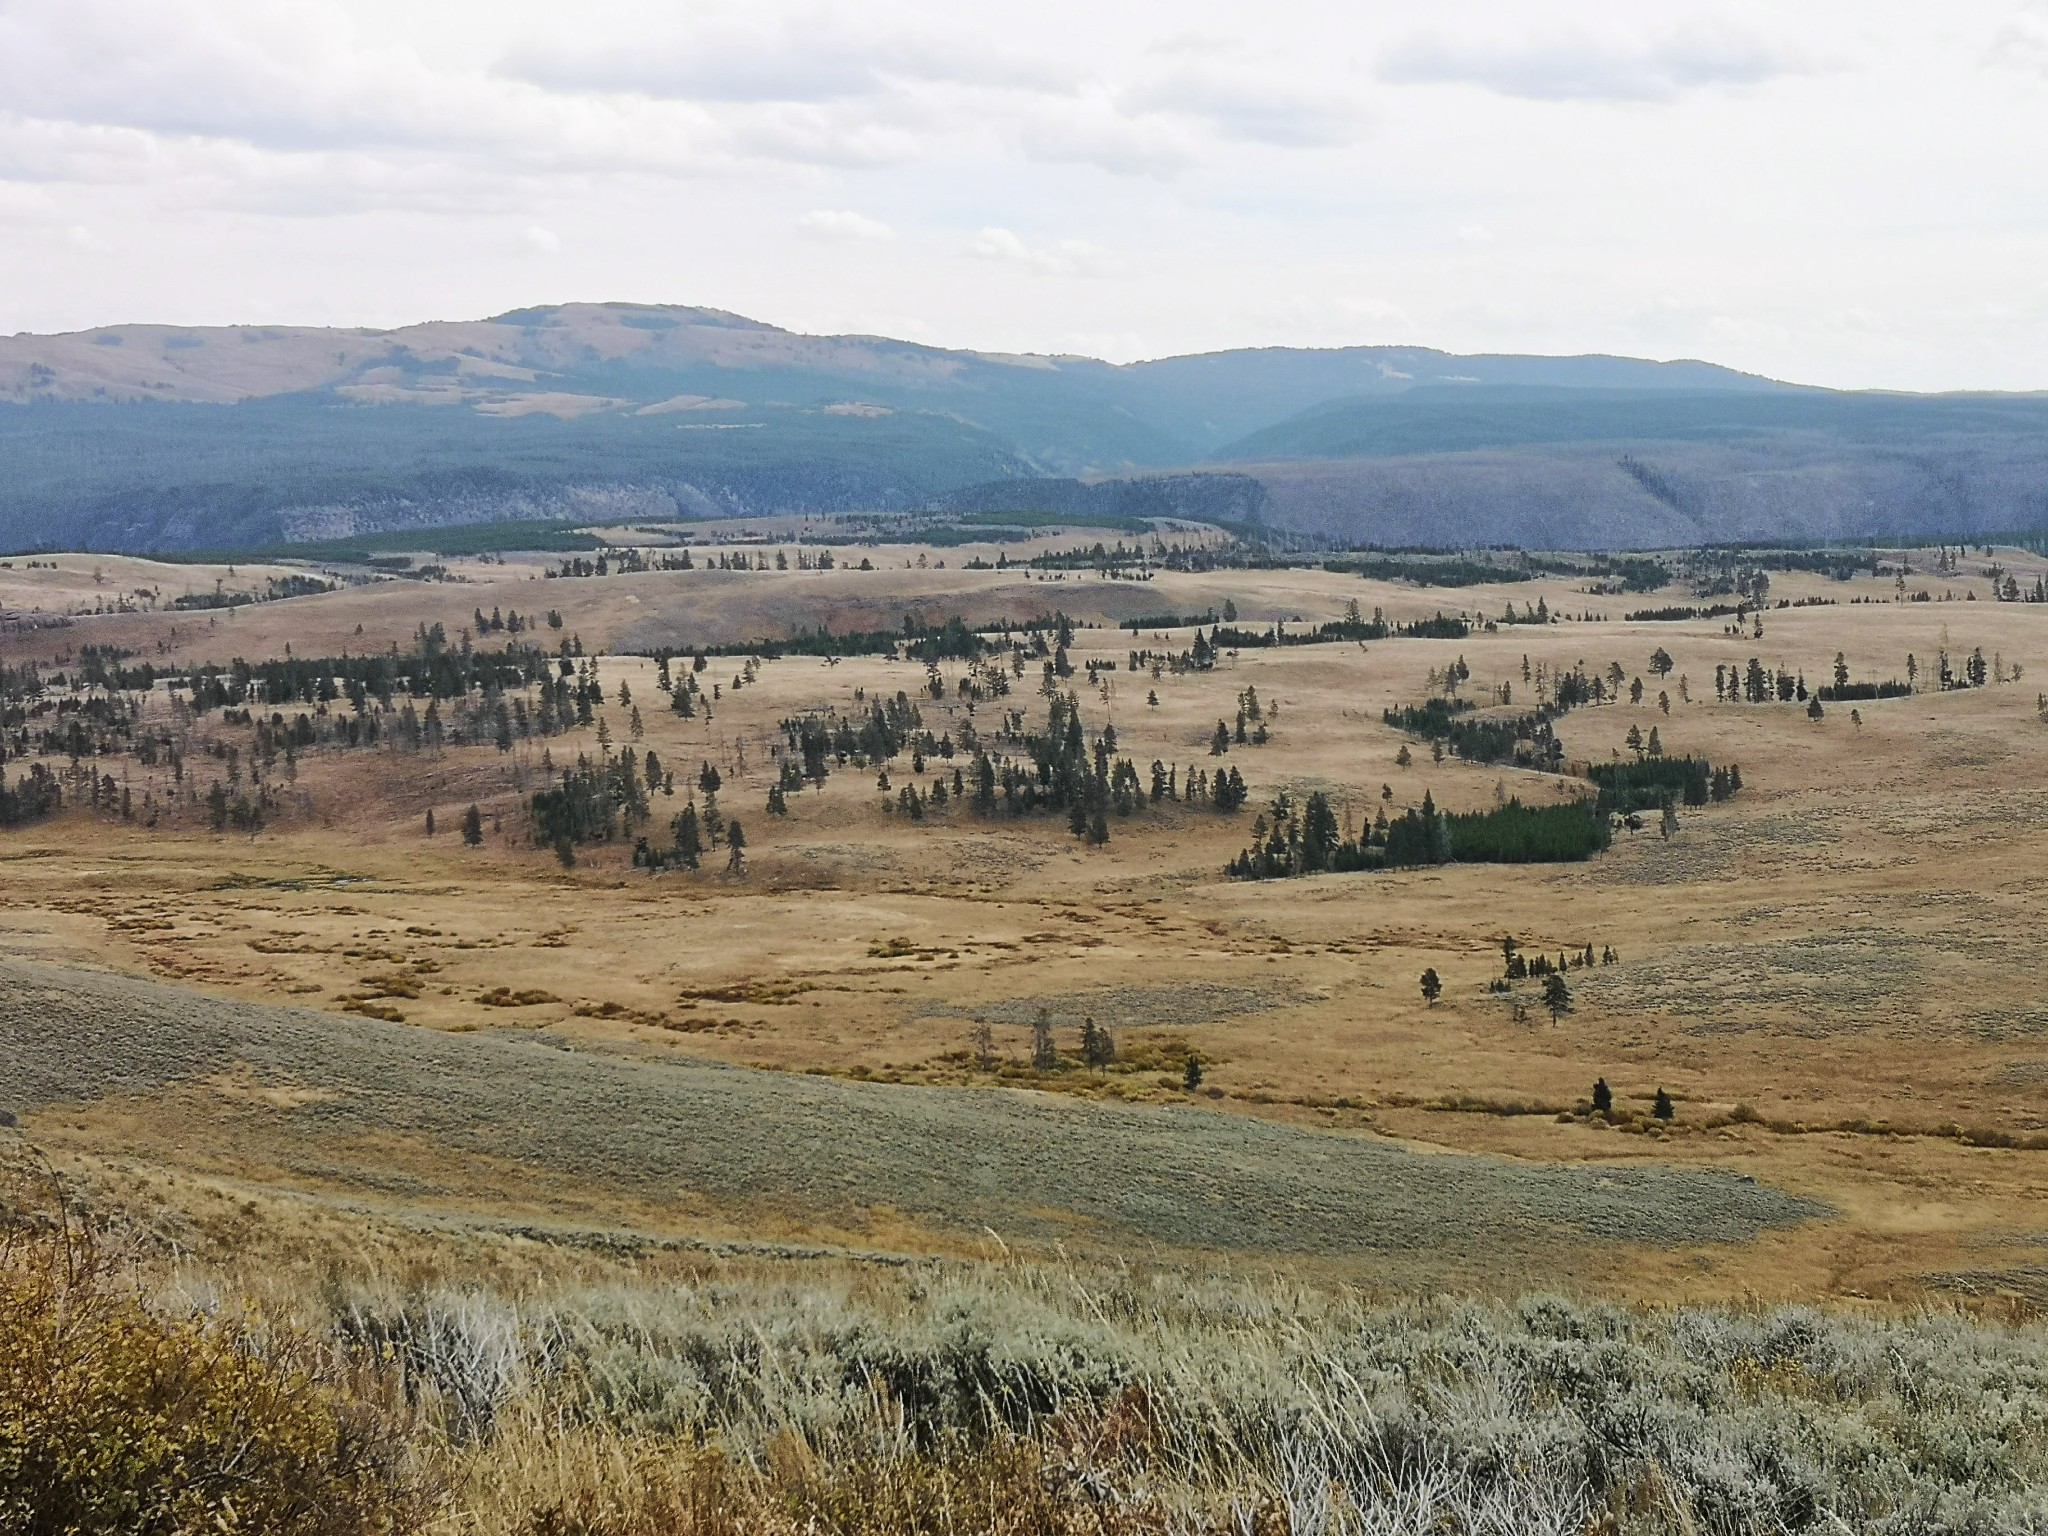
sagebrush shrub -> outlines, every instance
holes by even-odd
[[[261,1532],[268,1536],[347,1536],[415,1530],[424,1509],[423,1488],[411,1472],[401,1426],[370,1391],[331,1385],[248,1331],[213,1319],[158,1317],[115,1280],[89,1238],[67,1228],[17,1231],[0,1242],[0,1528],[14,1536],[180,1536],[200,1532]]]

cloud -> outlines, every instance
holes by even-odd
[[[1783,75],[1808,72],[1812,66],[1795,52],[1752,35],[1722,27],[1697,26],[1656,37],[1597,36],[1576,30],[1517,41],[1420,34],[1392,47],[1378,60],[1378,78],[1396,84],[1470,84],[1501,95],[1536,100],[1665,101],[1704,87],[1756,85]]]
[[[1157,114],[1134,114],[1098,93],[1076,102],[1047,103],[1020,116],[1016,131],[1017,141],[1027,158],[1042,162],[1087,164],[1115,174],[1161,177],[1179,173],[1197,160],[1197,146],[1185,126]]]
[[[2028,5],[2009,14],[1995,36],[1991,48],[1991,56],[1995,62],[2023,66],[2048,72],[2048,4],[2037,3]]]
[[[806,233],[830,239],[869,242],[885,242],[895,238],[896,231],[888,224],[851,210],[821,210],[809,211],[798,220],[798,227]]]
[[[1099,274],[1115,270],[1120,266],[1112,252],[1086,241],[1066,240],[1044,247],[1032,247],[1012,230],[991,226],[980,231],[968,247],[968,253],[977,259],[1012,264],[1050,275]]]
[[[1349,142],[1359,135],[1363,115],[1350,96],[1321,89],[1293,72],[1210,57],[1181,60],[1120,95],[1120,104],[1134,111],[1166,113],[1196,119],[1220,137],[1280,147],[1321,147]],[[1183,54],[1193,51],[1185,46],[1173,50]]]
[[[595,45],[580,41],[529,40],[506,50],[495,67],[499,75],[556,90],[635,94],[678,100],[741,103],[796,102],[819,104],[885,94],[909,84],[934,84],[1059,94],[1073,89],[1073,66],[1021,53],[994,39],[928,25],[914,32],[890,31],[808,15],[758,18],[741,23],[709,23],[650,39]]]
[[[538,225],[529,225],[520,232],[520,242],[524,249],[534,254],[545,256],[553,256],[560,253],[562,246],[561,238],[554,230]]]

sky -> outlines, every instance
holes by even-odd
[[[0,0],[0,332],[65,330],[132,321],[392,326],[578,299],[711,305],[809,333],[862,332],[987,351],[1082,353],[1120,361],[1241,346],[1406,343],[1456,350],[1698,357],[1783,378],[1842,387],[2048,389],[2048,0],[1703,0],[1434,0],[1243,0],[805,3],[771,0]]]

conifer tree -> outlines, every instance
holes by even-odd
[[[1442,982],[1436,970],[1432,967],[1427,969],[1421,974],[1420,989],[1427,1005],[1433,1007],[1442,993]]]
[[[1082,1050],[1084,1061],[1090,1069],[1100,1071],[1113,1061],[1115,1056],[1115,1047],[1109,1031],[1097,1025],[1093,1018],[1089,1017],[1084,1022],[1082,1033]]]
[[[704,846],[697,807],[688,804],[672,822],[675,856],[687,869],[698,869]]]
[[[1053,1035],[1052,1021],[1048,1011],[1041,1007],[1035,1016],[1032,1027],[1033,1041],[1032,1064],[1035,1071],[1045,1072],[1056,1070],[1058,1066],[1058,1057]]]
[[[1571,1010],[1572,1002],[1569,988],[1561,974],[1554,971],[1545,977],[1543,988],[1543,1002],[1551,1014],[1555,1025],[1563,1015]]]
[[[729,852],[728,870],[736,874],[744,872],[744,851],[746,847],[746,838],[741,823],[736,818],[727,824],[725,834]]]
[[[461,833],[464,844],[472,847],[479,846],[483,840],[482,818],[478,805],[471,803],[463,815]]]
[[[1611,1112],[1613,1105],[1613,1096],[1611,1087],[1602,1076],[1597,1079],[1592,1091],[1591,1101],[1593,1112],[1600,1114],[1606,1114]]]
[[[1666,1090],[1660,1086],[1656,1093],[1652,1113],[1654,1118],[1663,1121],[1672,1121],[1675,1116],[1675,1107],[1672,1100]]]

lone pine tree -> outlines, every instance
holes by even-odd
[[[1049,1012],[1042,1007],[1035,1016],[1032,1027],[1033,1048],[1032,1053],[1032,1063],[1034,1070],[1044,1072],[1056,1070],[1058,1066],[1058,1057],[1053,1035],[1053,1027]]]
[[[1572,1002],[1570,990],[1561,973],[1553,971],[1545,977],[1543,985],[1543,1002],[1551,1014],[1554,1024],[1566,1013],[1571,1011]]]

